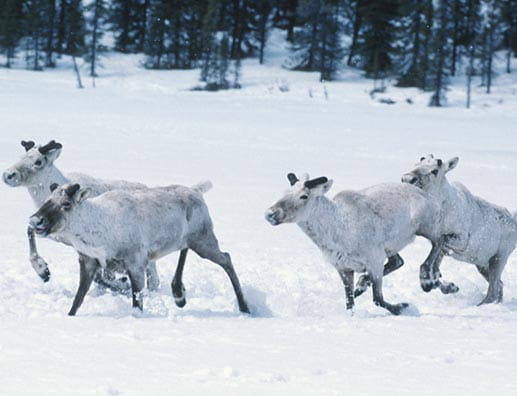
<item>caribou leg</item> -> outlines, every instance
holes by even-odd
[[[74,316],[79,308],[83,302],[84,298],[90,287],[95,274],[100,266],[98,260],[82,255],[81,254],[79,259],[80,267],[80,275],[79,286],[74,299],[72,307],[67,315]]]
[[[346,300],[346,309],[351,310],[354,305],[354,271],[348,270],[337,270],[341,278],[345,288]]]
[[[384,267],[383,276],[387,275],[402,267],[405,262],[399,254],[394,255],[389,257],[387,262]],[[360,276],[356,286],[354,293],[354,297],[357,297],[363,294],[371,284],[371,279],[369,274],[364,274]]]
[[[174,297],[176,305],[181,308],[185,306],[186,303],[185,290],[182,280],[183,272],[184,267],[188,250],[189,249],[183,249],[180,253],[179,259],[176,271],[171,284],[172,293]]]
[[[35,233],[33,227],[28,227],[27,233],[29,244],[30,261],[33,268],[42,280],[45,282],[49,281],[50,277],[50,273],[48,265],[44,259],[38,254],[35,238]]]

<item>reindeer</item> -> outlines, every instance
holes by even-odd
[[[38,236],[47,237],[56,234],[64,236],[74,248],[84,255],[96,259],[81,263],[79,288],[75,297],[69,315],[75,315],[83,300],[91,284],[92,279],[99,266],[127,271],[131,283],[133,306],[143,310],[143,301],[141,292],[145,284],[145,269],[149,263],[180,249],[184,257],[189,249],[221,266],[230,278],[237,298],[240,311],[245,313],[249,311],[229,254],[220,251],[208,210],[202,195],[212,187],[209,181],[190,188],[177,185],[132,191],[114,190],[89,199],[90,190],[77,184],[66,184],[60,187],[56,183],[51,186],[52,194],[30,219],[30,226]],[[174,293],[174,280],[171,286]]]
[[[62,145],[53,140],[45,145],[37,145],[32,141],[22,141],[21,144],[26,151],[24,156],[15,164],[3,173],[3,179],[6,184],[11,187],[23,186],[27,188],[36,207],[40,207],[49,195],[50,185],[54,183],[63,184],[73,181],[79,182],[84,186],[89,188],[92,196],[116,189],[123,189],[130,190],[147,188],[143,184],[124,181],[110,181],[98,179],[79,173],[72,173],[65,175],[53,164],[62,152]],[[47,282],[50,278],[50,273],[47,262],[38,254],[33,228],[29,227],[27,231],[29,241],[30,261],[33,268],[43,281]],[[96,274],[95,282],[114,291],[123,292],[129,288],[128,282],[124,281],[127,277],[117,279],[113,273],[107,269]],[[157,290],[159,286],[159,279],[154,261],[151,261],[147,269],[148,286],[150,290]],[[51,238],[55,241],[70,245],[64,237],[56,233]],[[80,254],[79,261],[87,261],[92,259]]]
[[[440,207],[439,232],[442,236],[439,243],[433,246],[430,256],[435,255],[433,259],[427,260],[421,267],[421,285],[424,290],[428,291],[439,286],[441,275],[439,268],[444,254],[448,254],[457,260],[474,264],[480,273],[489,284],[487,294],[478,305],[501,302],[503,297],[503,284],[501,280],[501,274],[510,255],[516,247],[517,239],[517,213],[512,215],[507,209],[493,204],[472,194],[465,186],[457,182],[449,183],[446,174],[457,166],[459,158],[455,157],[445,161],[435,159],[433,155],[421,158],[419,162],[413,170],[402,177],[402,182],[414,185],[426,192],[430,199],[434,200]]]
[[[388,258],[388,264],[397,269],[403,262],[398,252],[414,240],[416,235],[434,235],[433,219],[437,214],[437,206],[428,200],[422,191],[412,186],[401,184],[382,184],[358,191],[342,191],[331,200],[325,196],[334,182],[326,177],[320,177],[309,180],[308,176],[300,180],[292,173],[287,175],[291,188],[281,199],[266,211],[265,219],[274,226],[284,223],[296,223],[321,250],[326,261],[336,268],[345,288],[347,309],[352,309],[354,305],[354,272],[367,272],[367,280],[372,282],[374,303],[395,315],[399,314],[409,305],[405,303],[390,304],[384,300],[382,290],[383,265],[384,259]]]

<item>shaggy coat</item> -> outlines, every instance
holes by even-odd
[[[399,314],[408,304],[392,305],[384,301],[382,294],[382,277],[385,270],[383,265],[385,258],[394,263],[403,261],[397,253],[414,240],[416,235],[435,236],[433,219],[437,214],[437,206],[427,199],[422,191],[412,186],[401,184],[382,184],[358,191],[344,191],[339,193],[331,200],[324,195],[331,187],[332,181],[324,177],[311,180],[299,180],[290,173],[291,190],[266,212],[266,220],[275,225],[283,223],[296,223],[321,250],[326,261],[335,267],[343,280],[347,297],[347,310],[354,306],[353,279],[355,272],[367,273],[373,285],[374,301],[377,305],[384,307],[394,314]]]
[[[131,190],[147,188],[144,184],[122,181],[102,180],[80,173],[63,174],[54,164],[55,160],[61,155],[62,144],[52,141],[43,146],[37,145],[33,142],[22,141],[22,145],[26,151],[23,157],[15,164],[3,173],[3,179],[6,184],[12,187],[23,186],[27,188],[32,199],[38,209],[48,197],[50,193],[50,186],[55,183],[59,185],[74,182],[79,183],[90,190],[90,195],[95,196],[111,190]],[[37,274],[45,281],[50,280],[50,273],[47,262],[38,254],[33,230],[29,228],[28,233],[30,248],[30,261]],[[98,273],[95,281],[115,291],[127,290],[130,284],[116,279],[112,272],[106,270]],[[148,287],[152,290],[156,290],[160,285],[155,263],[151,262],[147,272]],[[71,245],[65,236],[56,233],[49,237],[58,242]],[[86,261],[89,257],[82,257]]]
[[[420,187],[440,208],[439,231],[442,236],[442,242],[440,249],[460,261],[474,264],[489,284],[487,294],[480,304],[496,302],[501,302],[503,295],[503,285],[501,281],[501,275],[508,258],[515,248],[517,241],[517,227],[516,214],[512,215],[507,209],[500,207],[472,194],[465,186],[458,182],[449,183],[445,175],[450,171],[455,168],[459,160],[457,156],[445,162],[430,155],[421,159],[418,165],[410,172],[403,176],[402,181]],[[440,261],[444,254],[439,254],[436,260],[431,260],[423,265],[423,272],[429,272],[428,279],[439,279],[440,275],[439,271]]]
[[[131,282],[134,306],[142,309],[143,305],[141,291],[145,285],[144,273],[148,263],[178,250],[185,251],[190,248],[202,257],[213,261],[223,267],[232,281],[241,311],[249,312],[241,292],[241,288],[228,253],[221,252],[214,234],[212,222],[202,195],[212,185],[208,182],[190,188],[176,185],[164,187],[131,191],[115,190],[87,200],[89,189],[83,189],[77,184],[51,187],[55,190],[31,219],[30,224],[37,234],[43,236],[50,236],[56,233],[63,236],[81,254],[93,258],[103,267],[119,271],[127,271]],[[74,315],[81,304],[90,285],[92,273],[97,269],[82,265],[80,286],[69,315]]]

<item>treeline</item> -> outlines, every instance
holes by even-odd
[[[442,106],[449,78],[460,73],[466,74],[469,85],[473,76],[479,76],[488,93],[492,85],[494,53],[505,50],[507,72],[511,72],[512,57],[517,56],[517,0],[110,0],[0,0],[0,48],[5,55],[5,66],[9,68],[14,57],[23,56],[28,68],[36,70],[54,67],[62,54],[85,58],[89,63],[90,74],[95,75],[98,56],[103,50],[101,36],[109,31],[115,36],[114,49],[126,53],[145,53],[145,67],[156,69],[176,69],[201,68],[201,79],[206,82],[205,88],[214,90],[239,86],[240,65],[243,58],[256,57],[260,63],[264,62],[264,50],[272,28],[284,29],[291,49],[290,65],[293,69],[319,72],[322,82],[336,79],[339,70],[344,64],[362,69],[366,76],[381,81],[388,76],[396,78],[400,87],[415,87],[433,92],[431,105]]]

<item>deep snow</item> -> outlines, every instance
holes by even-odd
[[[215,188],[205,195],[222,248],[231,253],[246,296],[255,313],[250,317],[239,315],[229,281],[222,270],[190,253],[186,267],[187,306],[182,310],[175,307],[169,286],[177,259],[177,253],[157,262],[162,283],[160,291],[147,296],[143,315],[132,311],[128,297],[103,294],[92,288],[76,318],[66,317],[78,282],[77,258],[71,249],[47,240],[38,240],[41,254],[49,261],[53,279],[44,285],[29,265],[25,232],[28,216],[35,211],[27,191],[1,185],[0,334],[0,394],[128,395],[145,394],[356,395],[376,393],[394,394],[517,394],[517,252],[511,256],[503,276],[505,291],[504,304],[476,307],[486,292],[486,284],[473,266],[446,258],[441,269],[445,278],[461,287],[459,294],[446,296],[437,291],[426,294],[420,290],[417,270],[430,248],[421,238],[402,252],[406,266],[384,279],[386,301],[412,303],[406,315],[397,318],[374,306],[369,292],[358,299],[353,317],[346,313],[343,287],[335,270],[322,259],[319,252],[294,224],[272,227],[263,220],[263,213],[289,186],[285,175],[290,171],[334,178],[331,196],[343,189],[356,189],[386,181],[399,181],[421,155],[433,153],[443,158],[458,155],[461,162],[448,178],[462,181],[475,193],[512,210],[517,210],[517,105],[515,76],[500,75],[492,96],[475,93],[473,110],[462,109],[463,91],[459,83],[450,91],[450,108],[436,109],[424,107],[429,95],[390,87],[385,95],[399,101],[395,106],[380,104],[367,96],[372,83],[358,78],[355,71],[345,70],[342,82],[327,84],[328,101],[317,75],[284,71],[277,60],[261,67],[249,61],[243,71],[243,90],[214,93],[194,92],[187,90],[197,84],[198,71],[157,72],[140,69],[138,56],[107,55],[95,90],[84,75],[86,90],[76,90],[74,77],[69,67],[43,73],[0,69],[0,112],[3,126],[0,136],[0,170],[7,168],[22,154],[21,138],[45,142],[54,138],[65,145],[56,165],[64,171],[79,171],[106,178],[123,178],[155,185],[175,183],[190,185],[209,178]],[[412,96],[414,106],[403,101]]]

